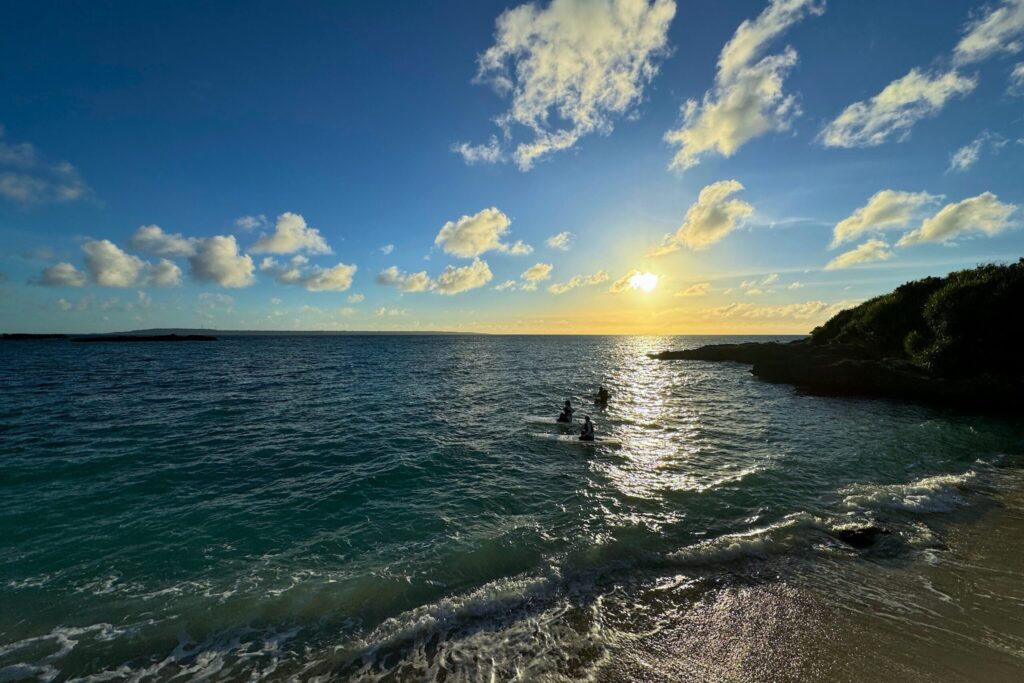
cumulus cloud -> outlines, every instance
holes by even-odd
[[[564,231],[550,237],[546,240],[546,244],[550,247],[558,250],[567,251],[570,247],[573,236],[571,232]]]
[[[572,148],[581,137],[593,133],[611,133],[615,119],[631,111],[642,98],[644,88],[657,73],[659,58],[667,52],[667,32],[675,11],[675,0],[553,0],[544,8],[533,2],[504,11],[496,21],[495,43],[479,57],[476,81],[491,84],[499,95],[510,97],[510,109],[495,119],[509,145],[522,127],[533,137],[516,145],[510,154],[521,170],[529,170],[537,160],[553,152]],[[460,142],[452,147],[469,163],[496,162],[506,157],[496,136],[483,146]]]
[[[553,264],[541,263],[537,263],[522,273],[521,278],[523,282],[522,289],[529,291],[535,291],[540,283],[550,278],[553,268]]]
[[[395,244],[386,244],[380,248],[380,252],[385,255],[389,255],[393,253],[395,248]]]
[[[464,258],[476,257],[488,251],[497,251],[520,255],[532,253],[532,247],[520,241],[510,244],[501,241],[508,233],[511,220],[505,214],[496,208],[492,207],[483,210],[472,216],[464,215],[456,221],[449,221],[442,227],[435,239],[435,244],[441,247],[445,253]]]
[[[849,148],[877,146],[893,138],[901,142],[908,137],[911,129],[919,120],[938,113],[951,98],[965,95],[973,91],[977,84],[976,77],[962,75],[953,70],[940,73],[926,73],[915,68],[903,77],[887,85],[880,93],[869,100],[851,104],[820,132],[819,139],[825,146]]]
[[[498,285],[493,288],[497,291],[503,291],[514,290],[517,286],[517,281],[513,279],[509,279]]]
[[[235,236],[216,236],[201,240],[196,245],[196,252],[188,258],[193,278],[201,282],[212,282],[225,287],[236,288],[249,286],[255,281],[253,260],[249,255],[240,253]]]
[[[391,317],[405,315],[406,311],[403,309],[399,309],[386,307],[383,307],[376,309],[375,314],[382,317],[388,316]]]
[[[252,215],[242,216],[236,219],[234,222],[235,227],[239,230],[248,232],[260,228],[266,227],[268,223],[265,215],[259,214],[261,215]]]
[[[425,271],[406,273],[393,266],[381,271],[377,277],[377,283],[385,285],[394,286],[404,292],[423,292],[430,291],[450,295],[480,287],[488,283],[493,277],[487,263],[476,257],[471,265],[460,267],[448,266],[435,281]]]
[[[192,256],[195,252],[195,244],[197,240],[193,238],[186,238],[177,233],[172,234],[164,232],[158,225],[145,225],[139,227],[130,239],[131,246],[140,251],[158,256],[173,258]]]
[[[1001,135],[984,131],[972,142],[960,148],[951,155],[947,173],[966,171],[977,163],[986,150],[997,152],[1008,144],[1009,140]]]
[[[944,206],[937,214],[925,220],[919,228],[906,234],[897,242],[897,246],[901,247],[928,242],[948,242],[965,233],[978,232],[993,236],[1002,232],[1011,227],[1010,217],[1019,207],[1012,204],[1000,202],[997,196],[990,192],[985,192],[977,196]]]
[[[86,275],[72,264],[66,262],[62,262],[45,267],[40,276],[33,281],[34,283],[49,286],[83,287],[86,283]]]
[[[295,255],[287,262],[283,263],[272,257],[266,257],[261,260],[259,267],[260,271],[268,274],[274,278],[279,284],[293,284],[300,281],[303,276],[303,268],[308,262],[308,258],[302,255]]]
[[[607,281],[611,278],[606,271],[600,270],[593,274],[584,276],[580,275],[576,275],[566,282],[553,284],[548,287],[548,291],[554,294],[559,295],[580,287],[596,285]]]
[[[357,304],[363,302],[365,298],[364,294],[360,294],[352,294],[347,297],[347,302],[353,304]]]
[[[475,258],[471,265],[460,267],[448,266],[437,279],[436,289],[439,293],[451,295],[483,286],[489,282],[493,277],[487,263]]]
[[[357,265],[340,263],[330,268],[316,268],[303,279],[303,285],[306,290],[311,292],[324,291],[345,291],[350,288],[357,269]]]
[[[818,15],[824,12],[824,2],[819,0],[773,0],[755,20],[744,20],[719,56],[717,72],[713,88],[705,93],[702,101],[690,99],[683,105],[681,126],[664,134],[668,143],[679,147],[671,163],[672,168],[683,170],[698,164],[704,156],[714,152],[728,158],[748,141],[765,133],[786,130],[800,113],[796,98],[783,92],[784,80],[798,61],[797,51],[790,47],[777,54],[762,56],[769,45],[790,27],[809,14]]]
[[[661,245],[649,253],[650,256],[660,256],[674,252],[685,246],[694,249],[705,248],[717,242],[742,224],[753,212],[753,207],[745,201],[728,197],[743,189],[743,185],[734,179],[714,183],[703,188],[700,193],[697,200],[688,210],[683,223],[675,233],[666,235]]]
[[[886,189],[873,195],[865,206],[859,208],[850,216],[838,222],[834,228],[831,249],[845,242],[854,240],[867,233],[872,233],[890,229],[906,227],[919,213],[921,209],[941,199],[941,197],[923,192],[905,192]]]
[[[317,229],[307,226],[305,219],[301,215],[287,212],[278,216],[273,233],[261,235],[250,251],[254,253],[288,254],[301,251],[313,254],[327,254],[332,253],[330,248]]]
[[[893,257],[893,252],[889,249],[889,245],[881,239],[874,238],[849,251],[842,253],[829,262],[825,267],[826,270],[842,269],[858,264],[888,260]]]
[[[41,156],[33,145],[27,142],[13,143],[7,141],[5,128],[0,124],[0,197],[22,204],[59,203],[81,200],[91,195],[92,191],[72,164],[66,161],[48,162]]]
[[[116,287],[128,287],[135,286],[140,279],[140,275],[146,267],[146,263],[136,256],[128,254],[122,250],[109,240],[93,240],[82,245],[82,249],[85,253],[86,267],[92,280],[101,286]]]
[[[172,261],[165,259],[161,259],[157,263],[148,265],[146,274],[142,283],[143,285],[161,287],[171,287],[180,285],[182,281],[182,271],[180,267]]]
[[[711,282],[702,282],[690,286],[676,293],[675,296],[682,297],[696,297],[705,296],[710,292],[711,286]]]
[[[265,257],[260,264],[260,270],[272,276],[278,283],[287,285],[300,283],[309,291],[346,291],[351,285],[357,266],[340,263],[332,268],[326,269],[315,266],[307,268],[308,258],[302,255],[294,255],[289,261],[282,263],[271,257]]]
[[[954,50],[954,61],[961,65],[979,62],[997,54],[1015,54],[1021,51],[1024,45],[1021,40],[1021,35],[1024,31],[1024,0],[1004,0],[997,5],[991,6],[967,25],[965,33]]]

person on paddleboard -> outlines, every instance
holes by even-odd
[[[579,438],[583,441],[595,441],[595,434],[594,425],[589,415],[584,416],[584,423]]]
[[[570,400],[566,400],[563,408],[560,414],[557,419],[558,422],[568,423],[572,422],[574,410],[571,406]]]

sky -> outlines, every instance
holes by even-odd
[[[1024,256],[1024,0],[905,0],[546,0],[535,2],[77,2],[38,0],[7,6],[0,52],[0,330],[15,332],[97,332],[162,327],[286,330],[440,330],[507,333],[710,334],[805,333],[837,312],[916,278]]]

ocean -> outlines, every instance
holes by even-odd
[[[763,383],[739,364],[651,360],[645,354],[741,337],[298,336],[224,337],[216,343],[76,344],[65,341],[0,342],[0,680],[733,681],[808,680],[1019,680],[1024,670],[1024,475],[1024,432],[1019,423],[888,401],[812,396],[790,386]],[[569,432],[553,420],[567,398],[597,423],[598,444],[552,438]],[[840,540],[843,529],[876,528],[874,542],[855,547]],[[602,383],[613,393],[607,408],[596,407],[590,397]]]

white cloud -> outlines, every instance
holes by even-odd
[[[749,296],[759,296],[765,294],[765,291],[760,289],[756,287],[753,287],[746,290],[745,294]]]
[[[475,258],[471,265],[460,267],[448,266],[436,280],[436,289],[439,293],[451,295],[483,286],[489,282],[493,277],[487,263]]]
[[[1014,95],[1020,95],[1024,94],[1024,62],[1015,65],[1010,75],[1010,85],[1008,91],[1009,94]]]
[[[186,238],[177,233],[172,234],[164,232],[158,225],[145,225],[139,227],[129,240],[133,247],[141,251],[158,256],[173,258],[178,257],[187,257],[195,254],[195,238]]]
[[[840,269],[863,263],[882,261],[892,258],[893,254],[887,243],[880,239],[873,238],[853,249],[837,256],[825,266],[826,270]]]
[[[610,278],[607,272],[602,270],[590,275],[584,276],[578,275],[574,276],[568,281],[564,283],[556,283],[549,286],[548,291],[554,294],[562,294],[579,287],[596,285],[608,281]]]
[[[330,268],[324,269],[316,268],[304,278],[303,285],[306,290],[311,292],[322,291],[345,291],[350,288],[357,269],[357,265],[340,263]]]
[[[997,152],[1010,142],[1003,136],[984,131],[972,142],[960,148],[951,155],[947,173],[954,172],[962,172],[967,170],[977,163],[986,149]]]
[[[246,232],[265,227],[268,223],[265,215],[259,214],[261,215],[252,215],[239,217],[234,222],[235,227],[240,230]]]
[[[706,310],[706,316],[712,319],[735,318],[807,321],[824,321],[842,310],[856,304],[852,302],[843,301],[830,303],[817,300],[813,301],[776,306],[761,306],[749,303],[735,303],[722,307]]]
[[[392,316],[390,317],[405,315],[406,313],[405,309],[400,309],[385,307],[381,307],[374,312],[378,316]]]
[[[59,309],[60,310],[65,312],[70,311],[74,306],[64,298],[61,298],[57,300],[56,304]]]
[[[925,220],[919,228],[904,235],[897,243],[898,247],[928,242],[948,242],[965,233],[972,232],[981,232],[989,236],[994,236],[1011,227],[1010,216],[1019,208],[1015,205],[1000,202],[997,196],[990,192],[985,192],[981,194],[956,203],[947,204],[935,215]]]
[[[510,245],[501,241],[507,235],[511,221],[506,214],[493,207],[483,210],[472,216],[464,215],[456,221],[449,221],[442,227],[435,239],[435,244],[441,247],[445,253],[465,258],[475,257],[492,250],[519,255],[532,253],[532,247],[520,241]]]
[[[1015,54],[1021,51],[1024,46],[1020,37],[1024,30],[1024,0],[1004,0],[996,6],[991,6],[973,21],[968,24],[965,34],[954,49],[954,59],[957,64],[969,64],[979,62],[997,54]]]
[[[675,296],[680,297],[695,297],[706,296],[709,292],[711,288],[710,282],[702,282],[690,286],[676,293]]]
[[[188,259],[193,277],[200,282],[212,282],[225,287],[237,288],[251,285],[254,281],[254,263],[249,255],[239,253],[238,245],[235,236],[216,236],[198,241],[196,248],[196,253]]]
[[[798,60],[797,52],[789,46],[780,53],[761,57],[766,48],[786,30],[809,14],[819,15],[824,12],[824,2],[817,0],[773,0],[755,20],[744,20],[719,56],[717,72],[713,88],[705,93],[702,101],[688,100],[683,107],[682,126],[665,134],[665,141],[679,147],[671,163],[673,169],[686,169],[698,164],[703,157],[712,152],[729,158],[748,141],[768,132],[786,130],[800,113],[796,98],[783,92],[783,81]]]
[[[282,263],[271,257],[266,257],[261,260],[259,267],[260,271],[270,274],[279,284],[293,284],[300,281],[303,277],[303,267],[309,262],[305,256],[297,255],[292,257],[288,263]]]
[[[450,147],[452,151],[462,156],[465,162],[469,165],[473,165],[479,163],[496,163],[507,160],[496,136],[492,135],[488,143],[476,145],[473,145],[467,142],[455,143]]]
[[[523,282],[522,289],[529,291],[535,291],[540,283],[550,278],[553,268],[553,264],[541,263],[537,263],[522,273],[521,278]]]
[[[511,108],[496,119],[506,139],[512,140],[519,126],[528,130],[533,139],[519,143],[511,153],[520,170],[528,170],[538,159],[553,152],[573,147],[580,138],[591,133],[611,133],[614,120],[630,111],[641,100],[644,87],[657,74],[659,58],[667,52],[667,32],[676,9],[674,0],[553,0],[546,8],[532,2],[505,11],[497,18],[495,44],[479,56],[477,82],[491,83],[499,94],[511,96]],[[493,162],[505,158],[496,136],[487,145],[456,144],[453,148],[469,162]]]
[[[461,267],[448,266],[435,281],[426,272],[406,273],[393,266],[380,272],[377,277],[378,284],[394,286],[404,292],[421,292],[432,291],[442,294],[451,295],[483,286],[493,278],[487,263],[475,257],[472,264]]]
[[[572,232],[564,231],[550,237],[546,241],[547,245],[552,248],[564,251],[568,251],[573,237]]]
[[[627,273],[619,279],[614,281],[610,287],[609,292],[617,294],[624,292],[633,288],[632,278],[640,273],[640,271],[634,269]]]
[[[177,286],[181,284],[183,277],[181,268],[173,262],[166,259],[161,259],[155,264],[148,264],[146,275],[144,276],[142,284],[146,286],[167,287]]]
[[[425,271],[413,273],[404,273],[394,266],[392,266],[380,272],[377,277],[378,284],[389,285],[395,286],[402,291],[411,293],[429,291],[435,288],[435,284]]]
[[[942,73],[927,74],[915,68],[903,77],[889,84],[877,95],[865,102],[857,102],[849,106],[820,132],[819,139],[826,147],[870,147],[879,145],[893,138],[901,142],[908,137],[911,129],[920,119],[933,115],[940,111],[950,99],[970,93],[978,85],[975,77],[962,75],[953,70]]]
[[[65,262],[61,262],[44,268],[41,275],[32,282],[47,286],[57,286],[80,287],[86,285],[86,275],[72,264]]]
[[[32,204],[76,201],[90,196],[92,192],[73,165],[65,161],[51,163],[44,160],[31,143],[10,143],[5,139],[6,129],[0,124],[0,168],[15,169],[0,172],[0,197],[22,204]]]
[[[395,244],[386,244],[380,248],[380,252],[385,255],[389,255],[393,253],[395,248]]]
[[[664,237],[661,245],[650,252],[649,256],[659,256],[678,251],[683,245],[695,250],[705,248],[717,242],[742,224],[753,212],[753,206],[742,200],[728,198],[733,194],[743,189],[743,185],[734,179],[712,183],[702,189],[697,200],[688,210],[683,223],[677,231]]]
[[[283,300],[277,297],[272,297],[270,300],[271,305],[277,306],[284,302],[283,301]]]
[[[838,222],[834,228],[831,249],[842,243],[854,240],[867,233],[879,232],[888,229],[905,227],[925,207],[941,199],[941,196],[931,195],[925,192],[905,192],[886,189],[873,195],[865,206],[859,208],[850,216]]]
[[[501,291],[514,290],[517,285],[517,280],[509,279],[498,285],[493,288],[497,291]]]
[[[140,277],[147,265],[142,259],[126,253],[109,240],[93,240],[82,245],[82,249],[85,253],[86,268],[94,282],[102,286],[115,287],[129,287],[134,286],[140,281]]]
[[[262,235],[250,250],[254,253],[289,254],[301,251],[314,254],[330,254],[331,250],[317,229],[308,227],[302,215],[286,212],[277,217],[274,233]]]
[[[787,286],[787,289],[791,290],[795,290],[803,288],[805,286],[802,282],[795,281]]]
[[[765,286],[773,284],[778,281],[779,277],[778,273],[772,273],[767,276],[762,280],[761,285]]]
[[[362,294],[355,293],[357,294],[352,294],[347,297],[347,302],[353,304],[357,304],[362,302],[365,300],[365,296]]]
[[[302,255],[295,255],[286,263],[281,263],[271,257],[265,257],[260,264],[260,270],[269,274],[279,283],[287,285],[301,283],[307,291],[346,291],[351,285],[357,266],[340,263],[332,268],[326,269],[315,266],[307,269],[309,259]]]

